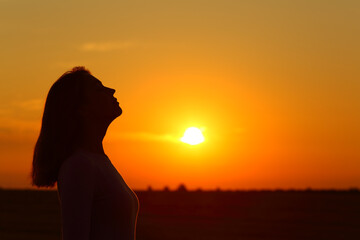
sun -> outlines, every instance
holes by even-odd
[[[205,140],[201,130],[195,127],[190,127],[188,128],[187,128],[183,136],[180,140],[185,143],[192,145],[196,145],[201,143]]]

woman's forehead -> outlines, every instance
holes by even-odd
[[[95,83],[96,84],[102,84],[102,82],[98,79],[95,77],[91,75],[90,74],[90,78],[89,78],[91,82]]]

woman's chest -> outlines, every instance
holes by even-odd
[[[132,215],[136,214],[138,210],[138,200],[136,195],[127,185],[122,177],[111,163],[110,160],[109,162],[105,162],[99,166],[99,175],[96,184],[96,190],[94,196],[94,204],[98,206],[99,208],[106,209],[113,212],[117,214]]]

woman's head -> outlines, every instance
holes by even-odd
[[[42,121],[41,131],[34,150],[32,176],[33,184],[37,186],[53,186],[57,180],[58,171],[63,161],[71,155],[81,143],[84,131],[83,127],[87,122],[91,121],[96,124],[109,124],[117,117],[121,115],[122,111],[113,95],[115,90],[103,86],[100,81],[91,75],[90,72],[83,67],[76,67],[65,73],[52,85],[47,96]]]
[[[100,80],[89,74],[86,79],[86,85],[83,90],[83,101],[80,107],[79,111],[83,118],[99,123],[109,123],[117,117],[121,115],[122,111],[117,100],[113,95],[115,92],[115,90],[111,88],[105,87]]]

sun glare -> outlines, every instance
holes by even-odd
[[[183,136],[180,140],[185,143],[192,145],[196,145],[201,143],[205,140],[201,130],[195,127],[191,127],[187,129],[186,130]]]

